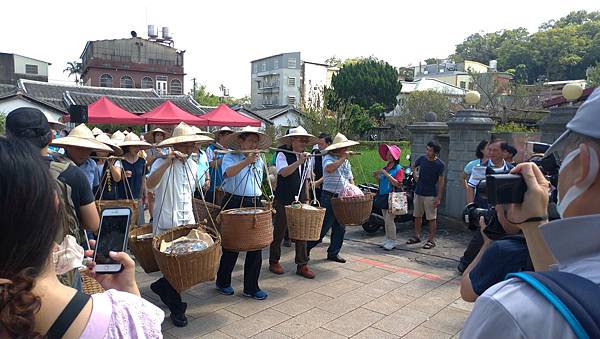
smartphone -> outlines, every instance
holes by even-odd
[[[94,261],[96,264],[95,272],[100,274],[107,273],[119,273],[123,268],[121,264],[114,261],[109,255],[109,251],[120,252],[125,251],[127,245],[130,220],[132,212],[129,208],[108,208],[103,210],[94,254]]]

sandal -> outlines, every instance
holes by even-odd
[[[419,243],[421,242],[420,238],[419,238],[415,236],[414,236],[410,238],[406,241],[406,244],[414,244]]]
[[[436,245],[434,241],[430,240],[428,240],[422,248],[425,249],[431,249],[435,247]]]

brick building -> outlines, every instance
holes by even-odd
[[[163,42],[136,37],[131,38],[108,40],[88,41],[81,56],[82,64],[82,80],[84,85],[99,87],[155,89],[159,95],[180,95],[184,93],[184,52],[172,47],[169,40]]]

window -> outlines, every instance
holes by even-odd
[[[289,58],[288,61],[288,68],[296,68],[296,59],[294,58]]]
[[[273,62],[273,67],[274,69],[278,69],[279,67],[279,60],[277,59],[276,58]]]
[[[113,77],[110,75],[108,74],[104,74],[100,76],[100,87],[113,87]]]
[[[38,65],[34,65],[26,64],[25,66],[25,70],[26,74],[38,74]]]
[[[154,82],[152,78],[148,76],[147,76],[143,78],[141,82],[141,88],[146,89],[150,89],[154,88]]]
[[[170,94],[173,95],[181,95],[183,92],[182,85],[181,81],[177,79],[173,79],[172,81],[171,79],[170,90]]]
[[[257,80],[257,85],[258,89],[261,89],[261,81],[259,80]]]
[[[466,89],[466,82],[464,81],[460,81],[460,88]]]
[[[120,87],[123,88],[134,88],[134,84],[133,79],[129,76],[122,76],[120,79]]]
[[[288,86],[292,86],[295,87],[296,85],[296,78],[294,77],[289,77],[288,80]]]
[[[294,96],[288,96],[288,104],[291,105],[295,105],[296,103],[296,97]]]
[[[262,72],[266,71],[266,62],[263,62],[261,66],[263,67],[261,68]]]
[[[255,75],[258,71],[258,64],[255,63],[253,66],[253,72]]]

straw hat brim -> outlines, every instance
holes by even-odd
[[[307,137],[308,139],[307,146],[312,146],[318,143],[319,142],[319,138],[315,136],[308,134],[299,133],[297,134],[292,134],[286,135],[281,137],[276,140],[277,144],[283,145],[292,143],[291,142],[293,137]]]
[[[114,155],[118,156],[123,155],[124,151],[118,145],[110,143],[104,142],[102,142],[106,145],[112,148],[113,150]]]
[[[146,142],[142,141],[126,141],[119,143],[120,148],[121,147],[134,146],[139,147],[143,150],[147,149],[152,148],[152,145]]]
[[[323,150],[325,151],[323,152],[328,152],[334,150],[342,148],[354,146],[359,144],[359,142],[350,140],[348,140],[346,141],[332,144]]]
[[[257,145],[257,149],[262,150],[267,149],[272,146],[272,140],[270,136],[261,132],[253,131],[238,131],[240,132],[235,132],[227,136],[223,145],[224,146],[233,150],[240,150],[240,140],[239,136],[244,133],[251,133],[255,134],[259,136],[259,140]]]
[[[165,137],[165,139],[168,135],[169,134],[165,131],[159,128],[158,128],[144,134],[144,139],[150,143],[154,144],[155,142],[155,134],[158,133],[162,133]]]
[[[67,136],[59,139],[54,139],[51,144],[52,146],[65,147],[76,147],[85,148],[97,151],[106,151],[111,153],[115,151],[111,147],[101,142],[94,140],[83,138]]]
[[[172,137],[163,141],[158,144],[159,147],[163,147],[170,146],[183,143],[189,143],[191,142],[196,143],[207,144],[213,142],[213,138],[207,136],[201,135],[186,135],[182,136]]]

